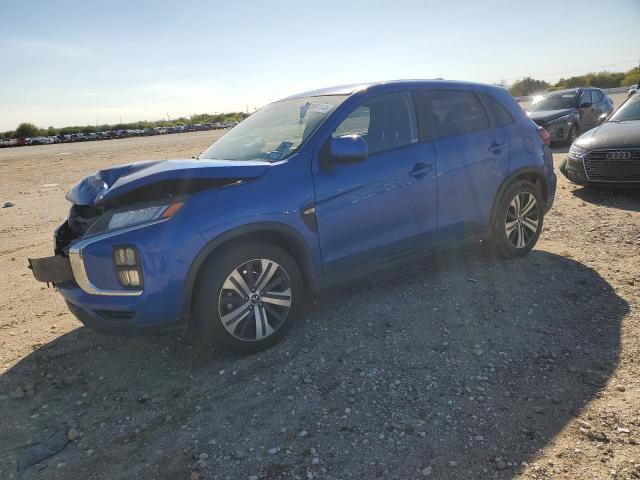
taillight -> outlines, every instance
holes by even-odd
[[[546,129],[542,127],[538,127],[537,131],[544,144],[549,146],[551,143],[551,137],[547,130]]]

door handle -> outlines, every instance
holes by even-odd
[[[420,163],[415,164],[413,168],[409,173],[409,175],[417,178],[421,178],[425,176],[433,167],[433,164],[427,164],[422,162],[418,162]]]
[[[491,145],[489,146],[488,151],[492,153],[497,155],[497,154],[501,153],[504,148],[506,144],[506,142],[501,142],[493,141]]]

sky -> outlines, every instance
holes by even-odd
[[[41,127],[125,122],[260,108],[267,103],[298,92],[336,85],[403,78],[442,78],[485,82],[514,81],[527,75],[549,81],[594,70],[625,71],[640,63],[640,0],[535,0],[434,1],[428,0],[217,1],[195,0],[64,1],[32,0],[28,2],[5,2],[0,9],[0,131],[13,129],[21,122],[31,122]]]

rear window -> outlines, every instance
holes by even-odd
[[[591,91],[589,90],[584,90],[581,96],[580,104],[587,103],[592,103],[591,95]]]
[[[482,104],[473,92],[467,91],[445,90],[420,90],[416,92],[420,125],[422,132],[426,138],[440,138],[467,133],[489,128],[489,122],[487,114]]]
[[[481,95],[495,122],[499,126],[503,126],[508,125],[514,122],[513,118],[511,115],[501,103],[491,95],[482,93]]]
[[[594,90],[590,93],[592,93],[592,99],[593,103],[597,103],[601,101],[603,99],[603,95],[601,91],[595,90]]]

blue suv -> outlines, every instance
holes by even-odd
[[[110,333],[152,332],[190,327],[205,341],[238,351],[258,350],[274,343],[288,330],[303,304],[305,290],[315,290],[342,280],[462,242],[488,240],[504,258],[524,255],[535,245],[543,226],[543,217],[552,205],[556,183],[547,131],[532,122],[504,88],[463,82],[418,80],[385,82],[332,88],[295,95],[262,108],[227,133],[195,159],[143,162],[102,170],[78,182],[65,197],[73,204],[68,219],[55,232],[55,256],[29,260],[36,279],[53,283],[75,315],[86,325]]]

